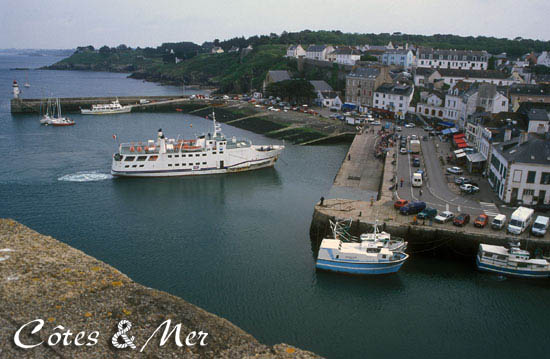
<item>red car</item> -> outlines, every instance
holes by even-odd
[[[394,203],[394,207],[395,209],[399,209],[403,207],[409,203],[407,200],[401,199],[399,200]]]
[[[470,222],[470,215],[465,213],[461,213],[453,219],[453,224],[456,226],[463,226]]]
[[[482,214],[478,216],[474,222],[474,226],[481,228],[484,228],[488,223],[488,216],[484,214]]]

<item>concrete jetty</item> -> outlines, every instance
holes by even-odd
[[[228,321],[170,294],[142,286],[114,268],[48,236],[42,235],[21,224],[9,219],[0,219],[0,358],[235,358],[320,358],[315,354],[284,344],[269,346],[260,343],[252,336]],[[173,334],[165,345],[159,346],[164,326],[140,353],[140,350],[155,331],[167,319],[171,319],[172,329],[181,322],[181,342],[185,343],[188,333],[202,331],[208,333],[204,346],[176,346]],[[112,337],[118,330],[117,326],[121,320],[129,320],[132,324],[129,334],[137,348],[116,349],[112,344]],[[21,349],[14,344],[14,335],[23,325],[38,319],[44,320],[43,328],[35,334],[30,333],[37,323],[21,331],[21,343],[28,344],[44,343],[31,349]],[[54,333],[63,333],[71,330],[70,344],[65,346],[60,342],[56,345],[48,346],[48,338]],[[86,333],[81,342],[89,342],[88,335],[94,331],[99,332],[96,345],[75,346],[75,336],[82,331]]]
[[[330,191],[323,204],[316,203],[310,229],[310,236],[314,242],[320,243],[321,239],[330,234],[329,219],[353,219],[352,234],[358,235],[372,230],[372,225],[377,222],[388,232],[394,236],[405,238],[408,242],[412,253],[434,251],[458,257],[473,259],[480,243],[499,245],[506,245],[511,237],[507,235],[505,230],[494,231],[489,228],[475,228],[471,223],[463,227],[456,227],[452,223],[438,224],[420,220],[414,225],[412,215],[408,216],[402,215],[392,206],[397,197],[392,188],[397,174],[397,165],[398,159],[396,147],[392,148],[387,152],[383,167],[382,175],[371,170],[364,171],[373,164],[361,161],[353,164],[354,156],[365,154],[357,151],[366,147],[357,145],[366,141],[365,134],[358,134],[350,149],[351,161],[346,157]],[[357,185],[351,190],[347,190],[353,183],[354,179],[348,179],[354,173],[358,173],[362,176],[366,175],[375,178],[382,178],[377,200],[370,202],[371,192],[368,188],[363,195],[359,194],[362,190],[357,179]],[[550,240],[532,237],[526,231],[520,236],[513,236],[514,240],[519,241],[522,247],[532,252],[540,248],[547,255],[550,251]],[[343,182],[347,192],[338,192],[333,189]],[[358,193],[354,199],[353,193]]]

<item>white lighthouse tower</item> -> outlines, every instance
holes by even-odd
[[[13,83],[12,88],[13,86],[13,95],[15,99],[19,99],[20,91],[20,89],[16,80],[14,80]]]

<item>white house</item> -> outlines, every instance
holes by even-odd
[[[317,94],[317,100],[321,107],[335,108],[340,109],[343,103],[342,101],[336,92],[332,91],[318,91]]]
[[[550,203],[550,141],[546,140],[535,135],[521,134],[519,138],[498,144],[493,147],[489,168],[488,181],[500,199],[506,203],[517,204],[520,200],[522,204]]]
[[[217,54],[224,53],[224,51],[221,47],[217,46],[216,46],[212,48],[211,51],[212,54]]]
[[[444,95],[436,91],[432,92],[422,91],[420,101],[417,103],[416,112],[424,116],[437,118],[441,119],[445,118]]]
[[[414,93],[414,87],[409,85],[384,83],[377,88],[374,93],[374,107],[391,111],[400,119],[404,119],[407,112]]]
[[[488,64],[489,54],[485,51],[457,50],[443,50],[422,47],[418,49],[416,59],[416,65],[420,67],[447,68],[452,69],[462,69],[485,70],[488,68]]]
[[[307,50],[306,53],[306,58],[310,59],[323,61],[327,61],[327,55],[332,52],[334,51],[334,50],[333,46],[329,45],[310,45]]]
[[[550,114],[546,110],[542,109],[537,109],[533,108],[528,114],[528,118],[529,122],[528,127],[528,133],[535,133],[543,135],[549,132]]]
[[[543,51],[537,58],[537,65],[543,65],[549,67],[550,67],[550,52],[548,51]]]
[[[292,45],[287,48],[286,58],[287,57],[291,57],[295,58],[304,57],[306,56],[306,52],[300,44],[296,45]]]
[[[509,75],[503,72],[494,70],[469,70],[449,69],[441,68],[437,70],[444,82],[451,86],[460,81],[488,83],[500,86],[509,86],[515,83],[520,83],[522,79],[518,76]]]
[[[359,61],[361,58],[361,52],[355,49],[349,48],[343,48],[335,50],[331,54],[331,56],[334,56],[334,60],[336,63],[348,65],[355,65],[356,61]]]

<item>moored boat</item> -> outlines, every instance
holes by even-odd
[[[333,238],[324,238],[321,244],[316,265],[317,269],[343,273],[365,275],[389,274],[397,272],[408,258],[408,254],[401,251],[392,250],[380,240],[376,240],[372,237],[357,241],[346,241],[342,235],[342,223],[336,222],[332,222],[333,232]]]
[[[509,249],[503,246],[490,245],[486,244],[480,244],[476,259],[476,265],[479,270],[496,273],[503,275],[509,276],[529,278],[544,278],[550,276],[550,263],[545,259],[540,259],[530,258],[530,252],[520,249],[518,243],[512,243]]]
[[[63,117],[61,113],[61,105],[59,99],[54,102],[48,99],[45,112],[40,119],[40,123],[45,125],[60,126],[71,126],[75,124],[75,122],[67,117]]]
[[[127,113],[131,112],[131,106],[122,106],[117,97],[116,100],[109,104],[96,104],[92,105],[91,109],[81,109],[81,114],[90,115],[97,115],[112,114]]]

